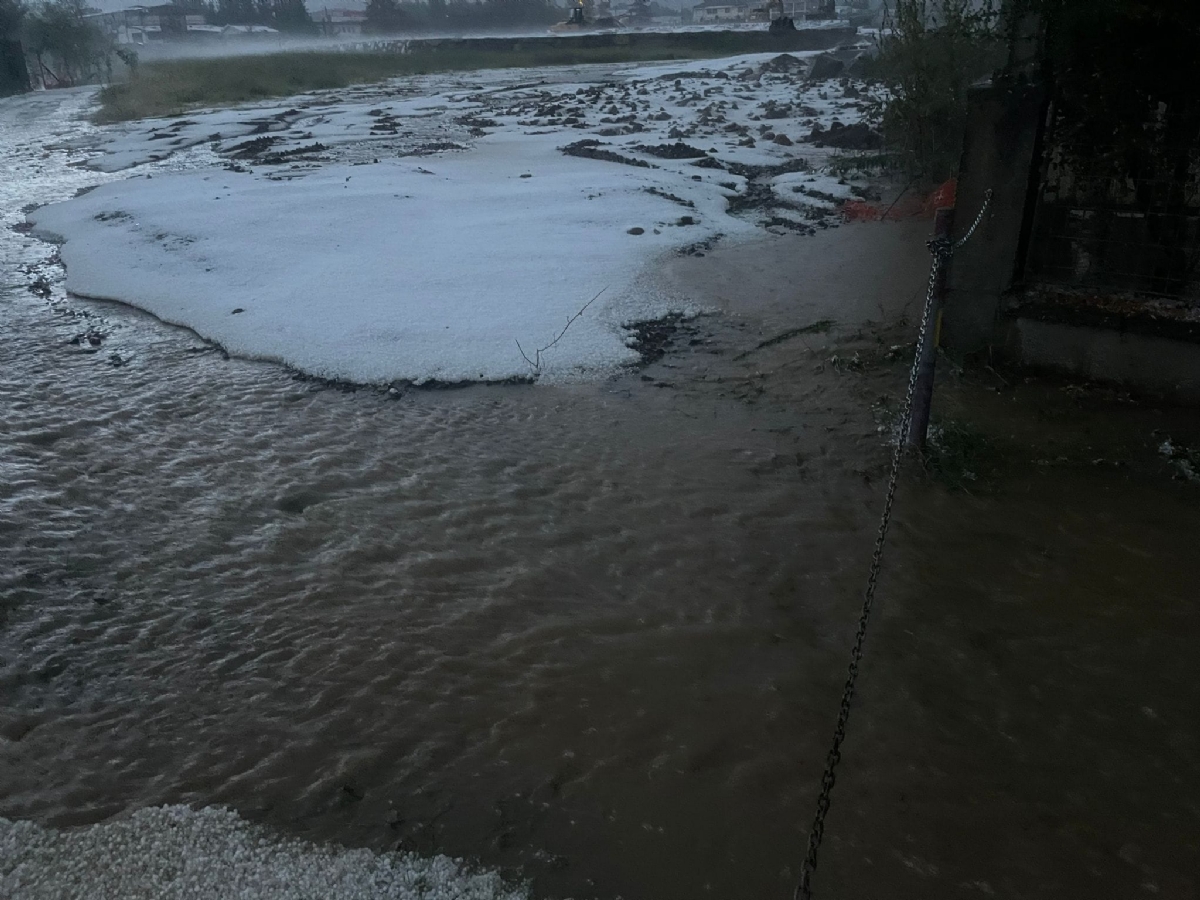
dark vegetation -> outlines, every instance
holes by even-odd
[[[87,17],[87,0],[46,0],[29,4],[26,0],[0,0],[0,96],[27,91],[30,79],[25,57],[35,60],[38,77],[50,87],[112,81],[120,62],[136,74],[138,60],[134,50],[116,45],[104,31]],[[147,104],[145,115],[181,107],[166,98],[173,94],[197,95],[193,102],[226,103],[321,87],[334,87],[391,75],[454,69],[673,58],[700,54],[659,52],[614,48],[606,52],[586,49],[575,54],[557,53],[444,55],[439,61],[397,62],[383,66],[379,60],[359,64],[320,61],[310,80],[289,67],[292,60],[280,59],[283,71],[267,76],[260,64],[233,71],[251,80],[241,91],[230,88],[230,78],[217,76],[222,85],[207,95],[198,85],[183,86],[189,74],[209,76],[214,70],[179,71],[165,77],[174,83],[158,93],[143,84],[135,94],[157,101]],[[432,0],[425,2],[370,0],[364,29],[370,34],[481,31],[552,24],[563,19],[563,12],[548,0]],[[293,36],[319,35],[320,29],[301,0],[180,0],[184,12],[203,15],[211,25],[264,25]],[[124,113],[104,113],[105,121],[129,117]],[[166,75],[164,67],[154,68],[155,77]],[[126,101],[122,109],[137,109]]]
[[[933,182],[944,180],[957,170],[966,116],[969,85],[992,72],[1003,59],[999,12],[991,0],[892,0],[884,15],[885,28],[891,29],[878,40],[878,54],[872,73],[885,86],[888,97],[872,110],[880,125],[889,156],[887,163],[913,177]]]
[[[85,18],[88,8],[84,0],[51,0],[31,6],[20,0],[0,0],[0,95],[25,91],[28,86],[27,56],[31,58],[41,78],[49,86],[68,86],[111,78],[115,60],[123,60],[133,65],[135,58],[131,52],[116,46],[106,34]]]
[[[1066,0],[1040,0],[1046,11],[1044,79],[1055,85],[1056,109],[1055,142],[1081,177],[1096,179],[1129,179],[1138,181],[1140,189],[1153,191],[1156,182],[1187,184],[1200,146],[1200,105],[1195,92],[1200,70],[1200,3],[1171,0],[1092,0],[1086,5]],[[1020,0],[1021,5],[1030,5],[1033,0]]]
[[[145,63],[126,82],[106,86],[100,93],[101,107],[94,119],[101,123],[177,114],[196,107],[225,105],[382,80],[392,77],[433,72],[689,58],[719,55],[723,51],[698,47],[694,53],[678,47],[658,48],[651,43],[634,46],[588,47],[547,46],[518,50],[445,49],[404,53],[373,52],[297,51],[258,56]]]
[[[385,42],[378,51],[300,51],[218,59],[145,63],[125,82],[102,90],[97,122],[109,122],[180,113],[194,107],[224,105],[415,74],[481,69],[707,58],[762,50],[764,35],[753,32],[709,32],[681,41],[672,36],[643,33],[627,43],[615,40],[589,41],[551,37],[490,39],[486,41],[429,40],[406,43],[402,51]]]
[[[508,28],[529,25],[549,25],[564,19],[563,11],[545,0],[489,0],[485,2],[472,2],[437,0],[426,2],[401,2],[397,0],[368,0],[366,30],[373,33],[388,33],[429,31],[452,32]]]
[[[1056,90],[1059,118],[1069,123],[1068,132],[1059,134],[1062,149],[1077,162],[1087,159],[1088,175],[1118,178],[1148,172],[1175,179],[1190,166],[1200,133],[1200,104],[1192,97],[1200,65],[1200,3],[1169,0],[923,0],[890,0],[884,16],[889,32],[880,38],[871,74],[885,86],[888,98],[873,109],[885,139],[885,164],[930,183],[944,180],[957,170],[970,86],[988,75],[1015,83],[1037,78]],[[1099,158],[1094,150],[1101,146],[1114,148]]]

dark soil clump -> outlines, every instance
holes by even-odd
[[[453,142],[445,141],[423,144],[415,148],[410,155],[425,155],[447,151],[458,151],[467,149],[463,146]]]
[[[603,149],[604,145],[594,139],[585,139],[565,146],[560,149],[564,154],[583,158],[614,162],[644,168],[657,168],[644,161],[622,155],[611,150]]]
[[[689,145],[680,141],[671,144],[649,145],[636,145],[634,149],[642,153],[659,158],[668,159],[690,159],[707,156],[706,151]]]
[[[878,150],[882,145],[882,136],[865,123],[845,125],[835,121],[828,129],[822,129],[820,125],[816,125],[805,140],[818,146],[825,146],[853,150]]]
[[[672,193],[667,192],[654,186],[643,189],[648,193],[676,203],[690,209],[694,209],[695,205],[693,201],[682,198]]]
[[[231,148],[226,155],[233,159],[250,159],[255,158],[270,148],[279,138],[272,136],[263,136],[246,141]]]
[[[632,322],[622,326],[632,334],[627,344],[641,355],[640,366],[645,366],[660,360],[668,351],[684,326],[685,318],[682,313],[670,313],[658,319]]]
[[[711,251],[718,241],[724,237],[724,233],[718,233],[702,241],[694,242],[678,249],[677,254],[684,256],[689,256],[703,257],[707,252]]]
[[[815,231],[814,227],[780,216],[772,216],[762,224],[768,229],[774,228],[807,235],[812,235]]]
[[[277,165],[296,158],[326,151],[326,146],[318,142],[312,144],[285,150],[262,157],[261,163],[271,165]]]

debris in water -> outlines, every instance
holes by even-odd
[[[1166,458],[1171,466],[1176,472],[1176,478],[1193,482],[1200,482],[1200,451],[1192,449],[1167,437],[1160,445],[1158,449],[1159,454]]]

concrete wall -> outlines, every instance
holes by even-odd
[[[1045,114],[1045,91],[1037,85],[996,83],[972,89],[956,201],[958,229],[966,228],[983,204],[986,191],[992,189],[993,197],[989,211],[972,240],[956,254],[949,268],[942,328],[942,345],[954,356],[975,354],[1003,344],[1000,316],[1003,299],[1019,277],[1032,198],[1031,184],[1036,184],[1036,165]]]
[[[1185,403],[1200,403],[1200,342],[1195,334],[1147,333],[1133,322],[1095,323],[1055,320],[1017,302],[1024,294],[1023,276],[1040,177],[1040,162],[1046,112],[1045,93],[1039,88],[1025,83],[1017,85],[994,84],[972,90],[956,203],[956,231],[961,233],[974,217],[990,187],[994,192],[990,209],[972,240],[955,255],[949,269],[940,343],[953,356],[995,355],[1009,363],[1071,376],[1120,384],[1133,389],[1157,393]]]
[[[1163,395],[1177,402],[1192,404],[1200,401],[1200,345],[1191,342],[1107,328],[1051,322],[1021,317],[1006,319],[1005,328],[1006,340],[1005,355],[1027,366],[1067,375],[1114,383]]]

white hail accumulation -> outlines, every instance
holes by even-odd
[[[220,900],[308,900],[315,898],[357,900],[526,900],[525,891],[507,885],[494,873],[468,870],[460,861],[441,856],[427,858],[406,854],[378,854],[275,837],[224,809],[170,806],[142,809],[125,818],[78,829],[60,830],[0,818],[0,896],[10,900]]]
[[[279,361],[312,375],[361,383],[494,381],[588,377],[637,360],[623,326],[674,312],[692,312],[687,299],[664,293],[655,277],[664,256],[773,232],[824,228],[853,187],[829,172],[822,130],[860,120],[869,88],[848,80],[810,80],[808,58],[759,56],[603,70],[585,67],[395,80],[386,84],[297,97],[276,106],[192,113],[187,118],[136,123],[89,136],[96,166],[110,170],[133,166],[129,178],[29,216],[42,234],[63,240],[68,289],[83,296],[123,301],[193,330],[237,355]],[[169,174],[140,165],[188,150],[209,160],[200,170]]]

